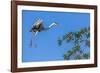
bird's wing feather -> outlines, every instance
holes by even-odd
[[[58,25],[55,23],[51,23],[53,24],[49,25],[49,29],[50,28],[53,26]]]
[[[32,28],[37,25],[38,25],[44,21],[42,19],[38,19],[32,26]]]
[[[44,21],[42,19],[38,19],[36,22],[35,24],[34,22],[34,25],[38,25]]]

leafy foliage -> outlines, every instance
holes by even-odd
[[[58,45],[61,46],[62,45],[62,41],[59,37],[58,41]]]
[[[86,28],[85,28],[78,30],[80,31],[74,32],[70,32],[64,35],[60,38],[58,40],[58,44],[59,46],[63,45],[64,40],[66,43],[70,43],[70,42],[74,44],[74,46],[63,55],[63,56],[65,60],[69,60],[73,58],[74,59],[89,59],[90,55],[89,51],[88,53],[87,53],[82,50],[81,46],[84,45],[85,42],[85,47],[86,45],[89,49],[90,47],[90,27]]]

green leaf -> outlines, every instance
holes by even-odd
[[[67,43],[73,40],[74,40],[73,33],[74,32],[71,32],[63,36],[63,40],[66,40]]]
[[[63,40],[66,40],[67,39],[67,35],[66,33],[63,37]]]
[[[80,33],[83,34],[85,33],[84,29],[80,29]]]
[[[90,53],[84,53],[83,55],[84,59],[89,59],[90,57]]]
[[[58,45],[61,46],[62,45],[62,41],[59,37],[58,41]]]
[[[90,40],[86,40],[86,44],[85,42],[86,46],[90,47]]]
[[[80,48],[79,44],[76,44],[74,48],[77,52],[78,50],[79,52]]]
[[[75,59],[78,59],[76,60],[81,59],[82,59],[81,55],[76,55]]]
[[[82,35],[80,31],[77,33],[77,38],[79,41],[82,37]]]
[[[67,53],[70,55],[72,55],[74,52],[71,50],[70,49]]]
[[[79,51],[81,55],[83,52],[81,49],[80,51]]]
[[[68,60],[71,59],[71,55],[72,56],[76,55],[76,57],[72,58],[74,59],[88,59],[90,56],[91,55],[85,52],[81,50],[83,49],[81,48],[84,43],[86,47],[87,46],[90,47],[90,27],[86,27],[88,28],[83,28],[78,31],[75,32],[71,32],[67,33],[64,35],[59,39],[58,38],[58,43],[60,47],[63,43],[64,42],[66,42],[66,44],[71,42],[72,43],[75,45],[71,47],[74,47],[69,50],[63,55],[64,59]],[[61,40],[61,38],[62,38],[62,39]],[[78,54],[79,55],[77,55],[77,54]]]
[[[63,55],[63,56],[65,60],[69,60],[69,56],[66,54]]]

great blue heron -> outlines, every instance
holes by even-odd
[[[32,26],[30,32],[34,33],[33,34],[32,38],[31,37],[31,42],[30,46],[32,46],[32,40],[33,36],[36,36],[38,33],[39,32],[48,30],[53,27],[57,25],[59,25],[55,22],[54,22],[46,28],[45,28],[43,24],[43,20],[42,19],[38,19]]]

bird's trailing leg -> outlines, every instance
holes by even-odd
[[[32,41],[34,33],[33,32],[31,38],[30,43],[30,47],[32,47]]]
[[[35,33],[35,37],[38,33],[38,32],[37,30]]]
[[[37,35],[38,33],[38,31],[34,33],[32,33],[30,44],[31,49],[33,47],[33,40],[32,42],[33,37]],[[36,46],[36,44],[34,44],[35,48]]]
[[[31,48],[32,46],[32,39],[31,37],[30,46]]]

